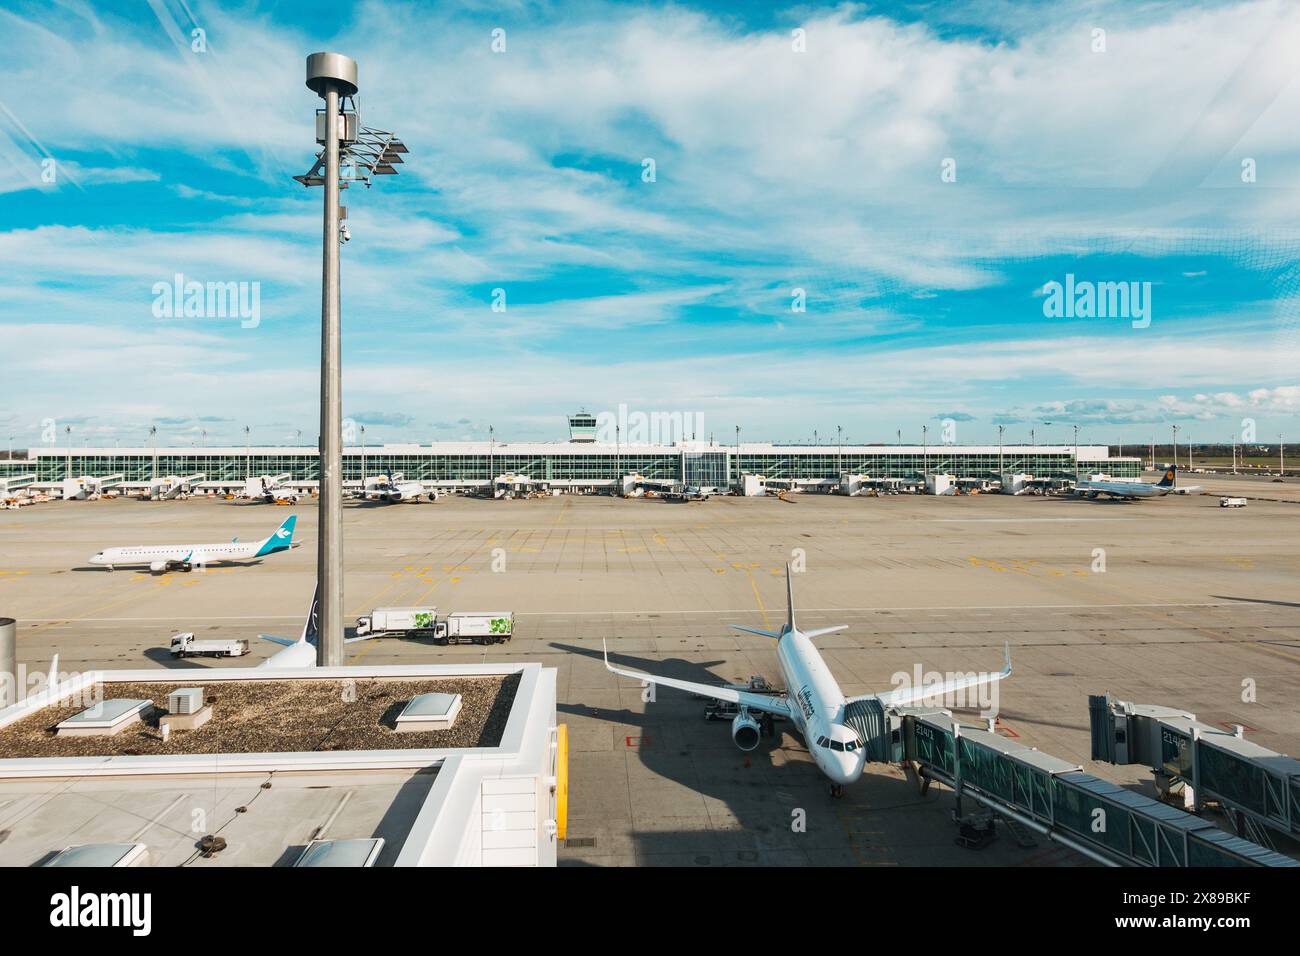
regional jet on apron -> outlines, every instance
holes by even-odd
[[[844,785],[857,781],[863,772],[868,754],[863,741],[846,720],[846,709],[857,701],[876,699],[885,707],[939,700],[956,691],[1004,679],[1012,672],[1008,647],[1003,670],[990,674],[969,673],[945,681],[846,699],[812,640],[817,637],[844,629],[847,625],[802,631],[796,625],[790,566],[786,568],[788,609],[787,621],[778,633],[736,624],[731,627],[777,640],[778,665],[786,685],[786,695],[770,695],[727,686],[714,686],[615,667],[609,663],[607,646],[604,666],[613,673],[650,684],[664,685],[730,704],[738,711],[732,722],[732,739],[743,752],[758,747],[761,728],[769,731],[773,716],[790,720],[802,735],[817,766],[830,781],[831,796],[842,796]]]
[[[164,572],[177,568],[187,571],[214,563],[262,557],[291,549],[296,515],[290,515],[271,535],[259,541],[241,544],[235,539],[228,543],[173,545],[143,545],[109,548],[98,552],[89,559],[90,564],[107,566],[110,571],[119,566],[148,566],[152,572]]]

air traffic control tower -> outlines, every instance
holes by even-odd
[[[594,443],[596,440],[597,420],[595,416],[583,410],[579,410],[578,412],[568,417],[569,433],[569,441],[577,443]]]

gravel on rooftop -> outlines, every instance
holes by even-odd
[[[84,703],[47,707],[0,730],[0,758],[260,753],[485,747],[499,746],[519,683],[519,674],[496,676],[425,679],[290,680],[151,682],[121,682],[102,685],[105,698],[151,699],[156,709],[147,719],[110,737],[59,737],[54,729],[59,722],[86,708]],[[459,693],[463,704],[452,729],[396,733],[394,719],[413,696],[429,692]],[[205,702],[213,704],[213,717],[194,731],[174,731],[164,743],[157,722],[166,711],[167,696],[174,688],[203,686]]]

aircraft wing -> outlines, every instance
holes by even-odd
[[[618,668],[609,663],[606,645],[604,658],[606,669],[615,674],[647,683],[666,686],[722,701],[742,705],[752,710],[773,714],[787,719],[791,718],[791,711],[785,700],[774,696],[720,686],[703,684],[689,681],[652,675],[647,673]]]
[[[1000,671],[992,674],[975,672],[964,674],[944,682],[927,684],[919,687],[902,687],[891,691],[849,698],[848,703],[856,701],[875,698],[886,706],[905,706],[922,701],[939,703],[949,694],[963,689],[997,682],[1010,676],[1012,668],[1008,643],[1004,651],[1004,668]]]

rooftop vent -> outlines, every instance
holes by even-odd
[[[61,851],[44,864],[45,867],[130,867],[143,862],[147,852],[146,845],[141,843],[94,843],[70,846]]]
[[[426,693],[414,697],[405,707],[396,719],[396,728],[398,732],[415,732],[447,729],[451,727],[462,706],[462,699],[460,694]]]
[[[159,720],[159,729],[163,732],[165,741],[172,730],[186,731],[195,730],[204,725],[213,715],[213,705],[204,703],[204,689],[199,687],[173,689],[168,696],[168,713]]]
[[[197,713],[203,706],[204,693],[201,687],[179,688],[172,690],[168,696],[168,713],[187,715]]]
[[[384,838],[361,838],[357,839],[325,840],[312,840],[292,866],[299,867],[373,867],[384,845]]]
[[[115,699],[100,701],[89,708],[64,720],[55,726],[58,736],[104,736],[113,735],[138,722],[153,706],[151,701],[134,699]]]

